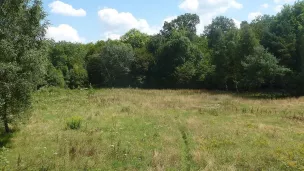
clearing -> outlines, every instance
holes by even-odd
[[[147,90],[125,89],[75,90],[67,90],[51,88],[39,91],[34,95],[32,108],[28,120],[18,126],[19,130],[9,137],[1,135],[0,144],[7,146],[0,153],[0,166],[8,170],[148,170],[304,170],[304,98],[264,99],[212,92],[193,90]],[[72,117],[82,117],[81,128],[73,130],[68,128],[67,121]]]

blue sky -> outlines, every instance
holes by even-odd
[[[250,21],[255,17],[262,14],[274,14],[280,11],[282,5],[287,3],[291,4],[296,0],[86,0],[43,0],[44,7],[48,14],[48,18],[50,25],[47,31],[47,37],[59,41],[64,40],[74,42],[94,42],[98,40],[117,39],[131,28],[136,28],[148,34],[155,34],[160,30],[164,22],[172,20],[177,16],[188,12],[199,14],[202,23],[198,26],[198,34],[202,32],[204,27],[209,24],[215,16],[224,15],[233,19],[238,23],[245,20]]]

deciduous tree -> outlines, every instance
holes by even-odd
[[[39,0],[17,0],[13,1],[4,1],[0,6],[0,118],[4,124],[5,132],[10,132],[9,124],[13,119],[24,111],[30,104],[31,92],[36,89],[37,86],[42,83],[46,69],[46,55],[43,42],[46,24],[44,24],[45,13],[42,8],[42,2]]]

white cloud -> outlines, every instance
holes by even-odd
[[[283,5],[278,5],[274,7],[274,9],[276,12],[280,12],[283,8]]]
[[[104,37],[105,39],[110,38],[116,38],[130,30],[130,29],[135,28],[141,31],[142,32],[152,35],[152,34],[156,34],[159,30],[161,28],[157,27],[151,27],[145,19],[138,19],[134,17],[131,13],[127,12],[119,12],[115,9],[109,8],[105,8],[98,11],[98,15],[104,27],[105,31]]]
[[[66,24],[62,24],[57,27],[48,27],[47,29],[46,38],[53,39],[56,41],[63,41],[76,42],[81,43],[85,42],[85,39],[80,37],[77,31],[77,30],[70,26]]]
[[[258,16],[262,16],[263,14],[260,12],[251,12],[253,13],[249,13],[248,18],[249,21],[251,21],[258,17]]]
[[[49,4],[50,9],[51,7],[51,12],[54,13],[61,14],[67,16],[86,16],[86,11],[80,8],[81,9],[75,9],[70,5],[65,3],[58,0],[56,1],[55,1]]]
[[[287,4],[291,4],[297,1],[298,0],[273,0],[276,5],[276,6],[273,7],[273,10],[276,12],[280,12],[283,8],[284,6],[283,5]]]
[[[266,4],[262,4],[261,7],[267,9],[269,6],[269,4],[265,3]]]
[[[240,28],[241,23],[242,22],[238,20],[233,18],[233,20],[237,28]]]
[[[170,17],[166,17],[163,21],[164,22],[170,22],[178,17],[176,16],[168,16]]]
[[[122,37],[121,36],[120,34],[116,34],[111,32],[105,32],[103,36],[105,40],[111,39],[112,40],[118,40]]]
[[[239,9],[243,8],[243,5],[235,0],[183,0],[181,4],[180,3],[179,8],[187,12],[195,13],[199,15],[200,17],[201,23],[197,26],[198,33],[202,33],[204,29],[204,25],[205,26],[211,23],[213,18],[219,15],[223,14],[230,9]]]
[[[278,4],[282,3],[286,4],[287,3],[291,3],[297,1],[295,0],[274,0],[274,3]]]
[[[184,2],[182,2],[179,6],[179,8],[190,11],[196,11],[198,9],[199,5],[199,1],[197,0],[184,0]]]
[[[244,6],[235,0],[183,0],[183,1],[179,6],[180,9],[191,12],[212,12],[217,11],[226,12],[229,8],[233,8],[240,9]]]

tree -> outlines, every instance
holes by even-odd
[[[196,27],[200,22],[199,16],[195,14],[191,14],[187,13],[186,14],[178,16],[178,17],[170,22],[165,22],[162,31],[161,29],[161,34],[166,37],[170,36],[174,31],[180,31],[182,30],[186,32],[187,33],[187,37],[192,40],[196,35]]]
[[[227,66],[226,75],[227,80],[226,85],[226,89],[228,89],[229,84],[228,84],[230,81],[230,85],[233,84],[236,91],[239,91],[239,83],[241,79],[242,75],[242,71],[241,62],[242,58],[239,53],[239,49],[238,44],[240,40],[239,31],[235,29],[231,29],[233,30],[229,30],[225,36],[225,44],[226,49],[224,49],[225,51],[226,58],[224,58],[228,61],[224,62],[227,64],[223,66]]]
[[[273,22],[275,18],[274,16],[266,15],[262,15],[264,16],[259,16],[253,20],[250,24],[251,27],[255,35],[258,40],[262,40],[266,33],[269,31],[270,27]]]
[[[131,73],[133,85],[137,87],[144,87],[147,82],[148,77],[149,75],[149,71],[151,67],[154,63],[155,62],[155,58],[152,53],[151,53],[147,50],[148,49],[144,47],[142,48],[138,48],[134,49],[134,60],[131,67]]]
[[[224,34],[220,34],[219,39],[216,45],[214,45],[212,57],[212,62],[214,66],[215,64],[215,69],[213,81],[215,82],[215,86],[218,88],[227,90],[234,84],[236,89],[238,89],[238,84],[240,75],[239,68],[238,64],[241,62],[236,59],[239,58],[238,49],[238,45],[239,37],[237,29],[233,29],[228,31]]]
[[[179,83],[183,84],[187,83],[189,84],[193,83],[194,79],[197,75],[197,67],[203,59],[203,54],[197,46],[193,43],[191,41],[187,36],[188,31],[180,30],[179,31],[175,31],[165,40],[164,44],[159,47],[156,58],[156,63],[153,69],[154,71],[154,79],[158,81],[158,86],[165,87],[176,87]],[[182,72],[187,71],[187,74]]]
[[[209,48],[214,48],[218,42],[219,38],[220,39],[222,38],[219,36],[226,34],[229,30],[236,29],[236,28],[235,24],[233,20],[223,16],[220,16],[213,19],[211,24],[205,27],[204,34],[208,39]]]
[[[87,69],[88,75],[88,79],[90,84],[97,86],[101,86],[104,81],[103,82],[102,72],[103,68],[100,55],[101,51],[99,54],[92,55],[87,58],[86,71]]]
[[[51,64],[49,64],[47,69],[47,73],[46,78],[47,85],[52,86],[64,88],[65,86],[64,75],[63,77],[62,71],[57,69]]]
[[[30,104],[31,93],[38,85],[42,83],[46,69],[46,56],[43,41],[45,32],[46,24],[43,22],[46,15],[43,11],[42,6],[42,2],[39,0],[17,0],[15,1],[4,1],[0,6],[0,84],[0,119],[3,121],[5,130],[7,133],[11,131],[8,125],[13,119],[24,111]]]
[[[236,49],[234,49],[236,53],[234,55],[230,62],[234,63],[230,69],[233,73],[232,75],[232,79],[235,85],[237,92],[239,88],[239,84],[244,76],[243,73],[244,72],[243,67],[241,62],[245,59],[245,57],[254,53],[254,48],[259,45],[259,42],[255,34],[252,29],[251,24],[250,26],[247,22],[243,22],[239,31],[239,38],[237,44],[238,44]]]
[[[203,55],[203,59],[201,60],[200,61],[197,66],[197,77],[198,81],[202,83],[206,83],[207,81],[206,79],[212,75],[216,66],[212,65],[212,59],[211,57],[212,51],[209,47],[208,49],[208,40],[206,36],[200,35],[202,36],[197,37],[193,42],[198,49]]]
[[[88,74],[86,70],[82,65],[74,64],[72,70],[71,68],[69,75],[70,73],[70,81],[69,81],[71,89],[72,88],[76,88],[85,87],[87,85],[88,79]]]
[[[105,42],[101,40],[102,41],[98,41],[94,44],[95,43],[90,43],[85,45],[87,50],[87,54],[84,56],[86,56],[85,59],[87,62],[87,58],[91,56],[96,54],[100,54],[103,47],[104,47],[105,43]]]
[[[125,43],[129,43],[133,48],[141,48],[145,47],[147,43],[149,40],[149,36],[147,34],[143,33],[142,34],[139,30],[133,29],[132,29],[126,33],[126,34],[121,37],[121,41]]]
[[[131,66],[131,74],[130,72],[132,79],[132,86],[141,87],[146,83],[147,79],[148,72],[151,64],[154,60],[154,56],[149,51],[147,48],[148,43],[150,43],[150,36],[135,29],[132,29],[120,38],[123,43],[129,44],[133,47],[134,53],[134,60]]]
[[[131,66],[134,60],[134,53],[132,47],[128,44],[123,43],[118,41],[108,41],[103,48],[99,56],[98,57],[100,58],[101,74],[100,72],[103,82],[103,84],[107,86],[115,86],[122,87],[129,86],[130,84],[130,77],[129,73],[131,72]]]
[[[89,53],[95,53],[93,52],[97,49],[91,48],[90,48],[89,44],[88,46],[81,44],[77,43],[61,42],[56,43],[54,41],[51,45],[49,52],[49,59],[53,65],[56,69],[61,71],[63,75],[65,80],[65,84],[70,88],[72,88],[85,87],[88,81],[87,72],[85,68],[86,68],[86,55]]]
[[[290,71],[289,69],[279,65],[279,61],[273,55],[269,53],[261,46],[258,46],[254,48],[253,54],[250,55],[246,57],[242,64],[244,68],[245,73],[244,80],[246,84],[246,86],[250,89],[259,88],[263,85],[268,85],[271,89],[273,84],[276,77],[282,77]]]
[[[242,25],[240,29],[240,35],[239,46],[240,56],[243,58],[253,53],[254,49],[258,44],[259,46],[259,42],[257,38],[250,25],[246,23],[242,24]],[[240,61],[243,59],[239,60]]]
[[[210,84],[212,88],[228,89],[230,85],[235,84],[236,88],[238,83],[238,79],[237,68],[234,67],[238,64],[234,59],[238,57],[237,50],[238,42],[239,38],[238,31],[233,20],[222,16],[215,18],[210,25],[206,26],[204,31],[204,35],[208,41],[208,47],[211,52],[211,62],[215,67],[214,71],[209,79]]]

